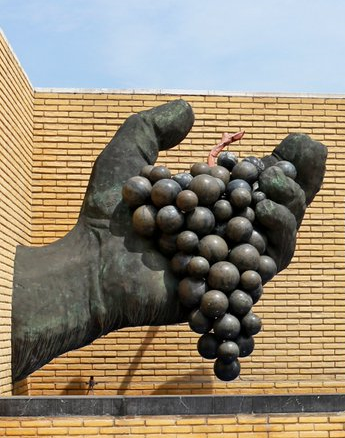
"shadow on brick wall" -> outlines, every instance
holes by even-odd
[[[29,388],[29,384],[28,379],[24,379],[22,380],[14,383],[13,386],[13,395],[16,396],[30,395]]]
[[[180,395],[185,394],[193,394],[203,392],[202,389],[203,387],[207,388],[207,392],[211,392],[214,385],[214,376],[212,375],[210,370],[204,369],[204,367],[199,367],[191,372],[182,375],[168,380],[157,387],[152,393],[152,395],[176,394]]]
[[[133,359],[129,365],[126,373],[122,380],[122,382],[118,390],[118,395],[124,395],[128,387],[131,383],[133,377],[140,365],[140,360],[152,341],[155,337],[160,329],[160,327],[150,327],[145,336],[142,343],[136,353]]]

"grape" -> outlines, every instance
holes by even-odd
[[[259,171],[255,165],[248,161],[243,160],[239,163],[235,165],[232,171],[232,178],[235,179],[242,179],[246,181],[250,184],[251,184],[256,181],[259,175]]]
[[[124,185],[122,191],[122,195],[125,202],[131,207],[138,207],[145,204],[148,200],[150,196],[152,188],[150,181],[146,178],[142,176],[134,176],[127,181]]]
[[[225,200],[226,199],[221,199],[216,202],[215,203],[212,210],[215,218],[218,222],[228,221],[232,216],[233,212],[233,209],[229,201]]]
[[[243,159],[244,162],[249,162],[253,164],[257,169],[259,173],[260,174],[265,168],[265,166],[261,159],[258,158],[254,156],[249,156]]]
[[[253,231],[253,227],[251,223],[246,217],[236,216],[229,220],[227,226],[226,233],[229,239],[233,242],[239,243],[242,242],[247,242],[251,236]]]
[[[255,214],[254,210],[250,207],[246,207],[242,210],[237,211],[237,215],[243,217],[247,218],[251,223],[254,223],[255,219]]]
[[[186,277],[180,281],[178,288],[178,292],[180,300],[183,305],[188,308],[193,308],[200,304],[201,298],[206,293],[207,287],[205,281],[201,279],[197,279],[190,277]]]
[[[253,302],[253,304],[256,304],[259,300],[261,297],[263,293],[263,289],[262,284],[252,291],[248,292],[252,298]]]
[[[297,173],[295,166],[290,162],[288,161],[280,161],[274,164],[277,166],[281,168],[286,176],[287,176],[294,180],[296,179]]]
[[[217,318],[213,325],[213,330],[217,337],[223,340],[232,340],[236,339],[240,332],[241,328],[241,324],[238,318],[233,315],[229,313],[225,313],[221,318]]]
[[[266,194],[260,191],[254,191],[252,194],[252,203],[255,205],[259,202],[265,199],[266,199]]]
[[[230,253],[229,257],[229,261],[235,265],[239,270],[241,272],[248,270],[257,270],[259,266],[260,262],[260,255],[256,248],[249,244],[246,243],[235,246]]]
[[[221,152],[218,156],[217,163],[217,165],[222,166],[231,171],[236,164],[238,163],[238,159],[237,158],[233,153],[223,151],[225,152]]]
[[[173,273],[179,277],[183,277],[187,274],[188,266],[188,265],[191,260],[193,256],[189,254],[186,254],[182,252],[177,252],[172,258],[170,264]]]
[[[267,255],[261,255],[259,261],[258,271],[262,279],[263,284],[267,282],[275,276],[277,272],[277,268],[276,264],[272,258]]]
[[[222,343],[218,346],[217,353],[218,358],[222,360],[224,364],[229,364],[239,357],[239,348],[237,344],[235,342],[231,341],[226,341]]]
[[[192,190],[197,196],[199,200],[199,204],[204,206],[208,206],[214,204],[218,199],[220,195],[220,187],[216,179],[212,176],[205,174],[201,174],[196,176],[195,176],[189,185],[189,190]]]
[[[204,257],[212,264],[222,260],[225,260],[228,255],[229,250],[226,241],[222,237],[215,235],[211,234],[206,236],[201,239],[198,248],[199,254]]]
[[[193,211],[198,204],[198,198],[196,194],[193,191],[189,190],[184,190],[179,193],[178,194],[176,198],[176,203],[177,207],[186,212]]]
[[[217,318],[224,315],[229,305],[228,297],[222,292],[217,290],[212,290],[207,292],[202,296],[201,300],[200,309],[203,314],[208,317],[213,318]]]
[[[182,189],[183,190],[189,189],[188,188],[188,187],[193,178],[193,176],[189,173],[179,173],[172,177],[172,179],[178,183]]]
[[[237,316],[244,316],[250,311],[253,304],[253,301],[250,295],[243,291],[238,289],[236,289],[236,290],[232,292],[229,298],[229,309],[232,313],[233,314]]]
[[[254,229],[248,241],[248,243],[255,247],[259,253],[261,255],[265,253],[267,245],[267,240],[263,233],[261,233],[258,231]]]
[[[156,223],[157,209],[151,205],[142,205],[135,210],[133,214],[133,218],[132,218],[134,230],[140,235],[146,237],[152,237],[156,229]]]
[[[226,293],[233,291],[237,286],[240,280],[240,275],[238,270],[236,266],[226,261],[221,261],[214,264],[210,267],[208,278],[208,283],[210,287],[220,290]]]
[[[254,338],[245,334],[240,334],[236,340],[235,341],[239,348],[239,357],[246,357],[248,356],[253,352],[255,344]]]
[[[160,209],[157,214],[156,221],[158,226],[164,233],[171,234],[175,233],[181,229],[184,223],[184,217],[181,211],[172,205],[167,205]]]
[[[202,334],[208,333],[212,328],[213,322],[212,320],[208,318],[198,309],[194,309],[190,314],[188,320],[189,325],[192,330],[197,333]]]
[[[152,165],[147,165],[145,166],[141,169],[141,170],[139,175],[147,178],[148,180],[149,178],[149,177],[151,170],[155,167]]]
[[[149,179],[152,183],[153,184],[159,180],[163,179],[167,179],[171,178],[171,173],[169,169],[167,167],[163,166],[154,166],[149,174]]]
[[[224,183],[225,185],[229,182],[230,178],[230,172],[225,167],[217,165],[210,168],[210,175],[216,178],[217,178],[221,179]]]
[[[171,179],[161,179],[154,184],[151,191],[151,198],[154,205],[159,208],[173,203],[178,195],[181,191],[181,187],[178,183]]]
[[[223,180],[217,177],[215,177],[216,182],[217,182],[220,189],[220,192],[221,194],[225,192],[226,186],[226,185],[223,181]]]
[[[244,188],[251,192],[251,187],[249,183],[242,179],[234,179],[227,184],[226,189],[226,194],[229,195],[230,195],[233,190],[237,188]]]
[[[210,170],[210,168],[208,164],[204,163],[196,163],[192,165],[190,174],[194,177],[201,174],[209,174]]]
[[[213,229],[215,225],[215,218],[212,212],[208,208],[199,206],[195,208],[192,212],[188,213],[186,217],[186,226],[188,230],[193,231],[200,236],[208,235]]]
[[[241,322],[241,326],[243,330],[248,336],[257,334],[261,329],[262,324],[260,319],[257,315],[250,311],[242,318]]]
[[[187,269],[188,272],[190,276],[197,278],[205,278],[209,271],[210,265],[207,259],[201,256],[194,256],[196,257],[192,257],[188,264]]]
[[[231,191],[231,192],[229,196],[230,201],[233,206],[239,209],[243,209],[247,207],[251,204],[252,199],[251,192],[249,192],[246,188],[238,187]]]
[[[240,363],[237,358],[229,363],[225,362],[222,358],[218,358],[215,362],[214,367],[214,371],[216,376],[220,379],[224,381],[229,381],[233,380],[239,376],[240,372]]]
[[[261,277],[259,273],[253,270],[247,270],[242,273],[240,279],[241,285],[245,291],[252,291],[256,289],[262,284]]]
[[[194,232],[189,230],[185,230],[178,234],[176,240],[176,245],[179,250],[187,254],[195,252],[198,248],[199,240],[198,236]]]
[[[207,333],[202,335],[199,339],[197,346],[198,351],[201,356],[207,359],[215,359],[217,356],[217,351],[220,343],[216,336],[212,333]]]

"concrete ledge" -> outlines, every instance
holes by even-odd
[[[0,36],[2,37],[6,44],[9,50],[15,61],[18,65],[19,68],[25,77],[32,91],[34,90],[34,88],[30,80],[16,54],[7,38],[3,31],[1,27],[0,28]]]
[[[43,417],[86,416],[147,416],[214,415],[249,414],[328,413],[332,413],[345,411],[345,394],[314,394],[312,395],[264,395],[242,396],[168,396],[128,397],[118,396],[114,397],[84,396],[54,397],[0,397],[0,417]]]
[[[254,92],[238,91],[216,90],[199,90],[177,89],[123,89],[101,88],[49,88],[35,87],[34,91],[38,93],[84,94],[118,94],[153,95],[166,95],[187,96],[191,96],[195,95],[200,96],[223,96],[238,97],[287,98],[298,98],[303,99],[307,98],[332,99],[345,99],[345,94],[327,93],[289,92]]]

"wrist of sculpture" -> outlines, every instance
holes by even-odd
[[[64,238],[44,247],[32,247],[18,246],[16,254],[13,287],[12,318],[12,381],[20,380],[64,352],[88,343],[101,335],[103,330],[98,315],[104,312],[98,278],[99,261],[97,255],[99,251],[99,242],[95,233],[81,221]]]

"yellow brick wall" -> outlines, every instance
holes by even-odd
[[[12,286],[14,251],[17,243],[29,244],[31,240],[31,185],[32,151],[33,105],[33,91],[29,82],[2,33],[0,31],[0,340],[0,395],[11,395],[11,308]],[[18,385],[18,393],[22,391]]]
[[[256,338],[256,348],[251,356],[242,360],[241,379],[226,384],[213,378],[212,363],[201,359],[196,350],[197,336],[185,325],[166,327],[123,330],[111,334],[78,351],[71,352],[55,360],[30,377],[30,394],[85,394],[89,377],[94,376],[97,383],[94,394],[144,394],[233,393],[336,392],[345,390],[344,295],[344,229],[345,161],[344,146],[345,98],[302,97],[182,95],[194,108],[196,121],[192,131],[182,145],[160,155],[159,163],[168,165],[173,172],[188,169],[193,162],[205,160],[210,149],[220,138],[224,131],[247,130],[241,144],[233,144],[233,150],[240,156],[268,154],[289,132],[304,132],[325,143],[329,149],[328,167],[323,189],[308,210],[299,234],[298,246],[293,261],[289,267],[266,286],[263,298],[254,308],[263,321],[263,330]],[[105,145],[128,115],[181,96],[162,94],[70,93],[36,91],[35,95],[34,116],[33,203],[32,242],[37,245],[49,243],[64,235],[76,221],[93,162]]]
[[[314,415],[302,414],[300,415],[250,415],[211,416],[201,417],[197,416],[185,417],[130,417],[114,418],[104,417],[34,418],[0,418],[0,430],[1,436],[8,436],[14,438],[20,438],[32,436],[37,437],[61,437],[65,436],[72,437],[121,437],[142,438],[146,436],[152,438],[177,438],[182,437],[201,438],[222,437],[230,438],[345,438],[345,414],[322,414]]]

